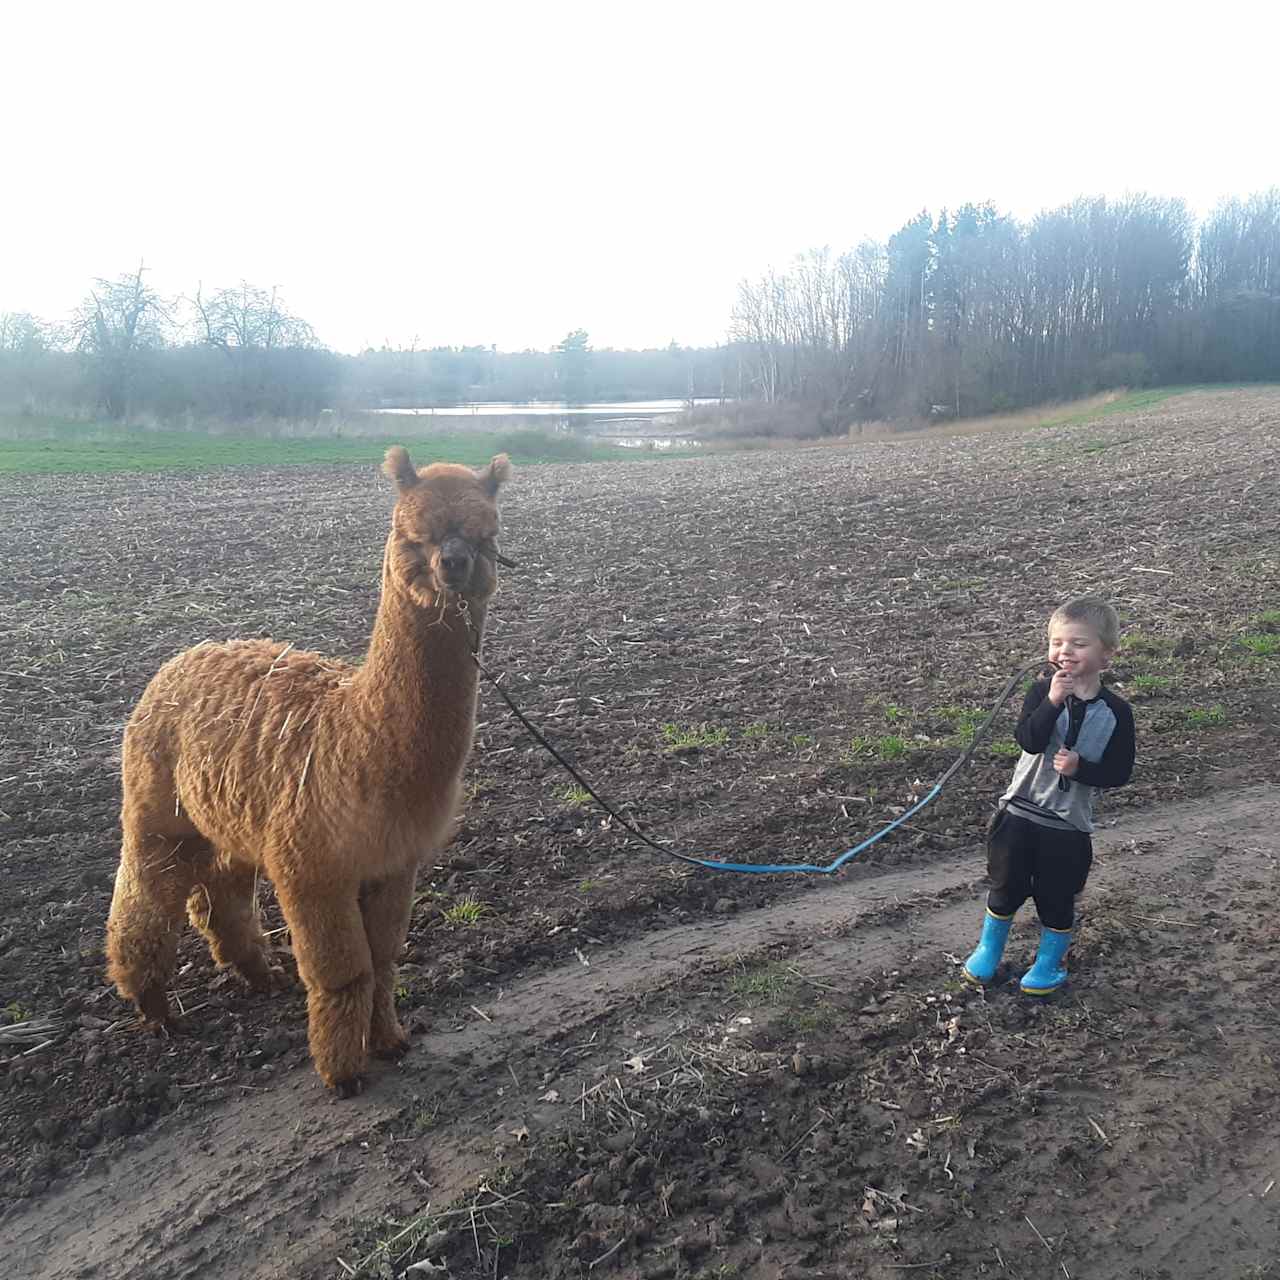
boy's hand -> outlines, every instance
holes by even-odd
[[[1074,691],[1074,678],[1071,672],[1063,668],[1059,668],[1054,673],[1047,696],[1054,705],[1061,707],[1065,702],[1068,695]]]
[[[1063,748],[1059,750],[1054,757],[1054,768],[1061,775],[1070,778],[1076,774],[1080,760],[1080,756],[1076,751]]]

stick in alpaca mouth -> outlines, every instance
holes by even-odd
[[[150,682],[126,726],[123,750],[122,852],[107,928],[108,976],[154,1030],[171,1025],[168,987],[184,914],[205,937],[217,964],[234,968],[254,989],[268,989],[284,980],[270,958],[255,904],[255,880],[264,873],[275,887],[307,996],[310,1052],[321,1079],[345,1097],[358,1092],[368,1055],[399,1056],[409,1045],[394,1009],[396,961],[406,938],[418,865],[446,842],[459,806],[461,776],[474,740],[478,674],[472,658],[496,584],[497,493],[512,473],[505,453],[480,470],[442,462],[417,469],[403,448],[393,446],[382,467],[398,489],[383,561],[381,598],[365,663],[355,666],[266,639],[202,644],[168,661]]]

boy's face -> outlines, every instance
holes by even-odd
[[[1086,622],[1056,621],[1049,628],[1048,657],[1078,679],[1086,679],[1104,672],[1115,652],[1106,648],[1095,629]]]

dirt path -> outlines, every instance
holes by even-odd
[[[181,1108],[141,1137],[124,1140],[69,1186],[12,1212],[0,1229],[9,1270],[29,1277],[289,1277],[338,1274],[335,1258],[356,1262],[349,1221],[378,1214],[394,1201],[449,1203],[468,1192],[504,1149],[546,1145],[561,1126],[587,1113],[569,1104],[594,1079],[621,1073],[637,1046],[664,1043],[726,1015],[712,988],[729,972],[780,956],[810,984],[844,990],[909,969],[940,984],[975,928],[979,895],[977,854],[850,883],[836,883],[803,898],[593,951],[588,966],[579,961],[512,984],[462,1030],[423,1034],[402,1066],[379,1073],[361,1099],[338,1105],[326,1096],[309,1069],[295,1070],[261,1091],[245,1091],[193,1122]],[[1116,1175],[1151,1181],[1163,1190],[1144,1208],[1125,1201],[1111,1223],[1096,1220],[1090,1270],[1075,1275],[1241,1275],[1280,1256],[1280,1191],[1261,1192],[1280,1172],[1280,1125],[1273,1109],[1239,1130],[1214,1128],[1214,1099],[1236,1090],[1241,1101],[1258,1085],[1248,1072],[1233,1081],[1229,1054],[1204,1101],[1202,1145],[1185,1185],[1171,1180],[1160,1158],[1134,1144]],[[1187,875],[1214,876],[1274,904],[1280,855],[1280,787],[1261,786],[1178,806],[1159,814],[1129,816],[1101,836],[1088,909],[1103,918],[1113,899],[1130,903]],[[1165,934],[1220,932],[1209,896],[1182,899]],[[1163,991],[1157,974],[1139,985],[1174,1030],[1195,1020],[1186,993]],[[1234,978],[1214,973],[1206,948],[1190,947],[1183,977],[1196,986]],[[1114,955],[1079,975],[1093,997],[1126,971]],[[1252,1047],[1262,1054],[1280,1054],[1274,1002],[1265,1032]],[[1106,1106],[1102,1080],[1079,1106],[1095,1116]],[[1049,1274],[1029,1252],[1015,1275]],[[1131,1140],[1113,1129],[1105,1146],[1109,1155]],[[832,1036],[858,1039],[857,1015]],[[1209,1259],[1230,1257],[1234,1271],[1213,1271]],[[738,996],[729,1012],[737,1015],[751,1003]]]

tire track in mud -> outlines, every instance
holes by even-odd
[[[1272,1124],[1261,1130],[1238,1135],[1232,1168],[1215,1180],[1204,1180],[1190,1193],[1165,1204],[1137,1229],[1130,1241],[1131,1251],[1124,1270],[1114,1274],[1188,1275],[1189,1259],[1212,1250],[1212,1242],[1232,1238],[1242,1250],[1254,1250],[1261,1256],[1276,1259],[1276,1196],[1280,1191],[1280,1175],[1277,1171],[1277,1153],[1280,1149],[1280,1125]],[[1266,1272],[1237,1264],[1239,1276],[1266,1276]],[[1230,1266],[1226,1259],[1220,1258],[1209,1266]]]
[[[335,1103],[308,1068],[196,1118],[179,1111],[149,1132],[108,1152],[96,1168],[7,1217],[0,1232],[11,1271],[28,1277],[281,1277],[333,1273],[335,1257],[349,1245],[349,1219],[378,1214],[401,1195],[445,1205],[493,1165],[495,1138],[526,1122],[546,1132],[570,1110],[539,1101],[556,1082],[565,1090],[583,1074],[578,1062],[563,1077],[522,1081],[515,1068],[578,1034],[592,1032],[590,1056],[604,1061],[626,1053],[641,1026],[654,1035],[675,1022],[671,1008],[697,1009],[688,979],[741,956],[787,949],[816,973],[836,975],[912,965],[946,967],[946,957],[971,942],[980,894],[981,855],[976,850],[962,858],[840,883],[795,900],[721,920],[680,926],[622,946],[598,949],[587,967],[577,962],[515,984],[462,1030],[422,1034],[400,1067],[375,1068],[368,1091],[354,1102]],[[1089,892],[1103,894],[1134,876],[1150,879],[1185,868],[1189,859],[1250,832],[1248,846],[1232,854],[1244,864],[1275,856],[1280,819],[1280,786],[1261,785],[1148,814],[1131,815],[1097,837],[1099,859]],[[1242,1218],[1261,1229],[1264,1211],[1251,1184],[1277,1146],[1275,1133],[1251,1135],[1241,1152],[1239,1181],[1165,1207],[1135,1245],[1155,1264],[1168,1258],[1182,1236]],[[445,1098],[448,1112],[431,1131],[429,1194],[398,1158],[394,1131],[426,1093]],[[648,1002],[665,991],[671,1001]]]

